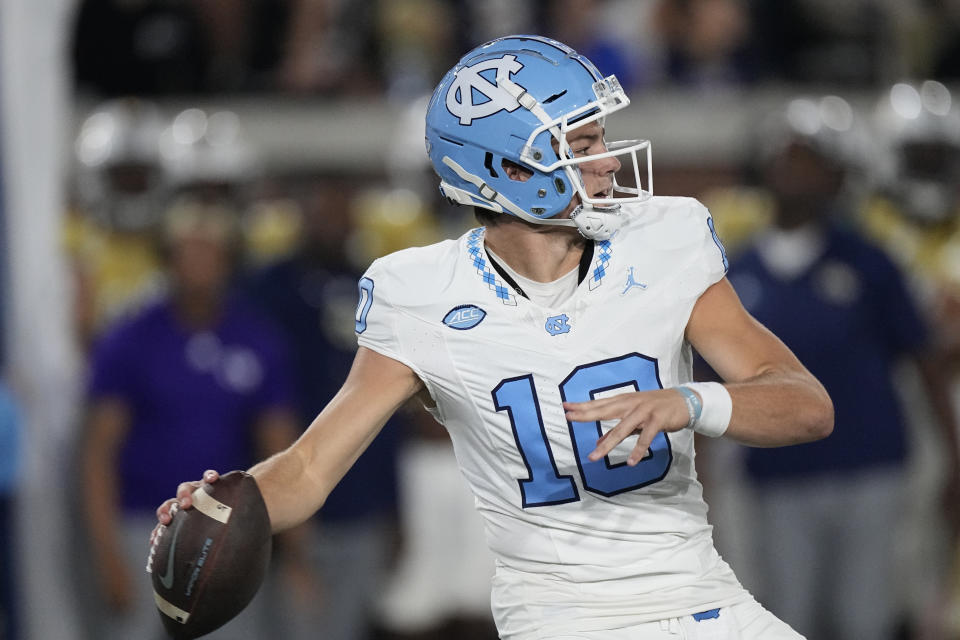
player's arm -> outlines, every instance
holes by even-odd
[[[340,390],[299,439],[286,449],[251,468],[266,504],[274,532],[283,531],[304,521],[322,506],[328,495],[374,438],[393,412],[422,388],[422,382],[413,370],[397,361],[361,346],[358,351],[347,379]],[[199,483],[182,483],[177,492],[177,499],[183,507],[190,507],[190,495]],[[163,525],[170,522],[169,508],[172,500],[168,500],[158,510],[158,518]],[[204,481],[215,480],[216,475],[207,473]]]
[[[828,436],[833,426],[833,406],[828,394],[781,341],[746,312],[728,281],[723,279],[707,289],[696,302],[686,328],[686,338],[724,380],[732,402],[732,411],[725,435],[745,444],[756,446],[782,446],[814,440]],[[579,421],[619,420],[618,424],[601,437],[589,458],[595,461],[601,459],[628,436],[638,432],[638,439],[626,463],[633,466],[644,458],[653,439],[658,433],[679,431],[688,425],[690,417],[685,399],[675,388],[629,393],[583,403],[564,403],[567,419]]]
[[[721,376],[732,401],[732,415],[725,435],[745,444],[756,446],[783,446],[816,440],[830,435],[833,425],[833,405],[825,389],[776,336],[757,321],[744,309],[733,288],[725,278],[707,289],[696,302],[686,329],[687,339],[712,368]]]

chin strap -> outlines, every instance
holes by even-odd
[[[603,209],[580,205],[571,213],[571,218],[581,234],[587,239],[603,241],[613,236],[622,226],[623,219],[619,211],[619,205]]]

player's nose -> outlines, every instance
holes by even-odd
[[[609,157],[600,158],[591,162],[591,167],[593,171],[600,175],[609,175],[618,172],[622,166],[617,156],[607,156]],[[606,147],[604,147],[604,152],[606,152]]]

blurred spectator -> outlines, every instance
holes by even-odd
[[[763,179],[773,198],[773,223],[731,267],[731,278],[748,310],[782,339],[828,390],[835,405],[836,429],[824,441],[779,449],[747,449],[746,470],[755,490],[757,519],[753,523],[762,575],[757,594],[773,612],[811,639],[848,640],[892,638],[899,611],[894,542],[905,504],[904,473],[908,438],[892,370],[903,357],[915,361],[943,431],[951,485],[955,488],[959,469],[954,419],[941,368],[924,322],[897,268],[883,252],[841,225],[845,215],[844,179],[853,167],[848,144],[856,129],[852,108],[836,96],[817,100],[799,99],[790,103],[771,128],[763,131]]]
[[[374,36],[378,2],[350,2],[346,0],[292,0],[284,38],[283,53],[278,72],[277,82],[280,89],[294,92],[342,95],[358,95],[367,94],[380,89],[380,75],[378,71],[378,45]]]
[[[258,151],[248,139],[237,115],[229,110],[207,111],[194,107],[180,111],[160,137],[161,158],[171,181],[176,187],[189,189],[195,194],[203,198],[220,198],[234,206],[245,193],[247,185],[260,171]]]
[[[628,61],[630,68],[630,76],[627,81],[635,88],[643,88],[661,83],[664,79],[667,71],[665,67],[665,44],[659,34],[655,17],[660,5],[661,0],[606,0],[603,9],[600,28],[607,32],[609,38],[618,43],[619,48]]]
[[[255,151],[246,139],[236,115],[228,111],[207,112],[194,108],[184,110],[171,119],[164,117],[155,103],[131,97],[111,100],[97,106],[85,120],[75,142],[75,170],[74,201],[65,218],[64,240],[73,270],[75,297],[74,314],[78,342],[85,352],[104,327],[156,297],[163,288],[163,277],[154,247],[162,213],[179,190],[189,189],[196,198],[217,199],[239,217],[244,186],[258,171]]]
[[[456,15],[461,24],[456,34],[457,40],[477,44],[510,34],[533,33],[538,32],[535,27],[539,2],[535,0],[446,0],[452,14]]]
[[[75,142],[74,199],[65,219],[65,247],[72,265],[75,286],[74,315],[77,341],[85,351],[103,328],[157,293],[161,285],[159,266],[153,249],[154,235],[162,212],[170,197],[172,184],[160,153],[160,139],[167,122],[153,103],[135,98],[122,98],[99,104],[85,119]]]
[[[165,216],[161,243],[171,281],[168,295],[111,328],[95,348],[88,392],[87,422],[81,450],[84,509],[103,606],[94,637],[122,639],[160,637],[160,624],[148,578],[142,574],[149,535],[155,523],[154,509],[184,476],[197,477],[210,465],[223,470],[247,468],[253,461],[287,446],[295,437],[289,367],[283,342],[268,323],[228,290],[237,257],[236,219],[228,210],[193,199],[181,199]],[[263,631],[252,622],[258,608],[255,603],[248,612],[210,638],[262,637]]]
[[[21,428],[19,411],[12,396],[4,384],[0,380],[0,640],[17,640],[18,636],[16,573],[18,568],[15,561],[14,514],[15,491],[19,477],[21,444]]]
[[[272,318],[295,347],[293,362],[296,375],[296,402],[301,424],[305,428],[334,396],[349,371],[357,347],[354,332],[358,279],[357,256],[352,255],[351,186],[348,181],[322,178],[309,186],[301,184],[298,193],[303,212],[299,241],[293,254],[254,273],[248,286],[251,295]],[[406,428],[401,413],[392,419],[328,497],[314,525],[308,558],[321,580],[321,597],[312,601],[294,594],[279,605],[284,609],[284,637],[359,640],[368,637],[376,597],[386,576],[395,541],[397,506],[397,446]]]
[[[883,244],[915,275],[914,282],[939,320],[939,340],[960,360],[960,247],[960,108],[948,88],[940,82],[929,80],[918,84],[898,83],[885,92],[877,107],[875,126],[880,160],[876,163],[874,196],[863,210],[864,222],[869,233]]]
[[[628,56],[627,48],[613,37],[613,32],[607,29],[603,19],[605,3],[601,0],[551,0],[547,3],[546,14],[546,28],[542,34],[556,39],[567,44],[592,61],[604,76],[616,75],[622,86],[628,90],[635,85],[635,71],[633,61]]]
[[[261,90],[273,87],[276,67],[283,54],[284,33],[292,18],[291,0],[246,0],[240,3],[233,0],[194,0],[192,3],[201,26],[206,46],[204,89],[208,92],[230,92],[248,90]]]
[[[759,73],[755,55],[750,51],[751,21],[747,4],[742,0],[662,0],[655,11],[654,19],[665,50],[667,77],[678,84],[705,88],[736,85],[755,80]]]
[[[877,181],[880,194],[889,197],[907,218],[920,226],[933,226],[953,220],[960,210],[960,106],[956,105],[949,89],[938,81],[929,80],[918,84],[898,83],[885,93],[877,107],[876,120],[877,137],[884,155],[879,165]]]
[[[875,131],[879,149],[875,191],[862,213],[866,230],[895,256],[912,276],[911,283],[936,321],[934,339],[950,358],[943,372],[952,378],[955,403],[960,392],[957,376],[960,348],[960,185],[960,107],[946,85],[929,80],[918,83],[898,83],[883,92],[875,113]],[[913,588],[906,592],[915,623],[923,624],[930,637],[937,637],[937,628],[945,622],[951,628],[942,637],[953,637],[960,633],[960,617],[956,613],[960,598],[960,564],[955,564],[952,576],[942,558],[950,549],[960,550],[956,520],[951,528],[930,527],[930,522],[940,522],[939,503],[923,497],[936,490],[944,462],[952,452],[934,442],[919,441],[918,448],[925,446],[929,452],[913,483],[923,490],[911,503],[916,530],[910,532],[911,556],[904,569],[912,573]],[[944,593],[953,588],[951,600],[932,606],[938,600],[937,589]],[[947,496],[952,514],[960,508],[960,498]]]
[[[387,98],[404,101],[415,99],[432,89],[435,78],[442,75],[452,57],[452,13],[442,0],[379,0],[378,5],[378,39],[381,51],[382,70]]]

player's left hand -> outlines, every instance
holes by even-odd
[[[578,403],[568,402],[563,403],[568,421],[587,422],[606,420],[619,420],[618,424],[599,439],[596,447],[588,456],[591,461],[599,461],[630,435],[638,433],[638,439],[627,460],[628,466],[634,466],[645,457],[654,438],[661,432],[674,432],[684,428],[689,423],[689,415],[685,401],[680,393],[672,389],[657,390],[626,393],[607,398]]]

